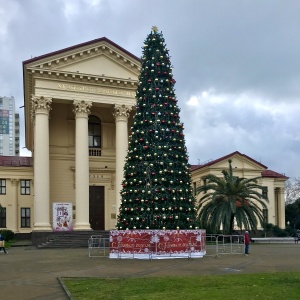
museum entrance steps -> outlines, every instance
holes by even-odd
[[[42,243],[37,244],[37,248],[41,249],[48,248],[46,249],[53,248],[73,248],[88,247],[88,241],[91,237],[92,236],[101,236],[104,238],[109,238],[109,232],[111,231],[101,230],[90,230],[88,231],[83,231],[61,232],[54,232],[48,235],[46,241],[40,242]]]

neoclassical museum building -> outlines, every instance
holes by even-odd
[[[23,61],[25,128],[26,147],[32,152],[32,157],[0,156],[0,203],[2,207],[0,218],[0,229],[9,229],[17,233],[45,232],[69,230],[73,231],[114,229],[121,199],[120,194],[124,162],[127,151],[130,125],[134,114],[135,96],[140,68],[140,59],[108,39],[101,38]],[[262,164],[239,152],[234,152],[223,157],[202,165],[191,166],[193,189],[202,183],[201,176],[210,173],[222,176],[221,171],[228,166],[228,159],[231,158],[235,176],[252,177],[261,177],[260,184],[264,186],[269,198],[268,208],[265,212],[266,221],[285,228],[284,193],[284,183],[288,178],[284,175],[272,171]]]

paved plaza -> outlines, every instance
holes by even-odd
[[[57,278],[62,277],[134,277],[161,276],[194,275],[232,274],[234,273],[243,274],[247,273],[289,271],[300,271],[300,244],[250,244],[250,255],[233,254],[225,254],[216,259],[214,255],[192,260],[184,259],[144,260],[126,260],[110,259],[106,257],[89,257],[88,250],[83,248],[73,249],[37,249],[31,246],[11,247],[8,254],[0,253],[0,279],[1,299],[8,299],[20,300],[33,299],[52,300],[69,299]]]

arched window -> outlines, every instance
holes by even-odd
[[[88,128],[89,140],[89,155],[92,156],[101,156],[101,122],[99,118],[93,115],[89,116]]]

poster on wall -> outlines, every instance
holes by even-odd
[[[53,231],[71,231],[73,230],[72,217],[72,203],[53,203]]]

